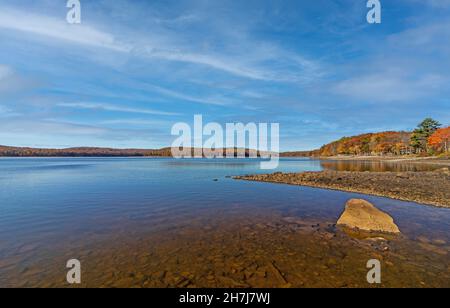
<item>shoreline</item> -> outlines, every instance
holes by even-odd
[[[371,161],[375,162],[396,163],[403,163],[435,165],[446,166],[450,166],[450,158],[428,157],[397,157],[393,156],[391,157],[369,156],[338,156],[324,157],[318,156],[320,157],[310,157],[312,158],[316,158],[320,160],[329,161]]]
[[[441,171],[429,172],[364,172],[342,171],[330,171],[295,173],[280,173],[257,175],[251,175],[232,177],[236,180],[240,180],[310,187],[363,194],[394,199],[442,208],[450,208],[450,174],[447,168]]]

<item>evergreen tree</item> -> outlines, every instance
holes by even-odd
[[[427,118],[423,121],[422,121],[414,131],[411,137],[411,146],[415,149],[417,153],[428,150],[428,140],[436,131],[441,125],[439,122],[431,118]]]

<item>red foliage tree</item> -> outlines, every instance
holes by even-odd
[[[435,149],[435,150],[448,152],[449,151],[450,131],[450,127],[446,127],[446,128],[439,129],[428,139],[428,143],[431,147]]]

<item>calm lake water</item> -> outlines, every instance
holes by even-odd
[[[405,237],[404,242],[422,239],[422,247],[432,254],[437,251],[436,258],[429,256],[411,263],[419,268],[426,263],[440,272],[449,270],[450,210],[370,196],[311,188],[272,184],[235,181],[228,176],[261,173],[267,173],[259,169],[259,162],[252,160],[183,160],[136,158],[25,158],[21,159],[3,158],[0,162],[0,286],[65,286],[65,262],[71,258],[80,259],[87,264],[83,271],[91,280],[84,283],[88,286],[130,286],[237,286],[229,281],[247,286],[273,286],[265,282],[270,272],[257,281],[254,274],[234,277],[233,269],[217,271],[218,267],[226,268],[229,259],[236,258],[235,263],[243,267],[247,258],[256,259],[251,254],[259,249],[261,258],[274,254],[270,245],[246,251],[253,244],[243,245],[235,256],[221,259],[236,240],[228,236],[239,234],[237,241],[250,241],[250,235],[258,237],[268,230],[255,232],[261,224],[280,226],[264,240],[280,245],[272,238],[286,231],[279,222],[286,218],[332,224],[336,222],[349,198],[365,198],[394,217]],[[278,171],[286,172],[319,171],[325,169],[359,169],[358,164],[325,162],[305,159],[282,159]],[[294,286],[334,286],[315,280],[303,279],[300,284],[299,275],[290,277],[286,262],[286,275]],[[208,270],[189,268],[189,262],[196,262],[198,256],[198,261],[211,266]],[[383,166],[382,170],[414,170],[414,166]],[[154,268],[166,265],[174,267],[160,272]],[[412,285],[425,283],[418,278],[410,280]],[[413,256],[405,252],[402,258],[413,260]],[[278,247],[279,251],[289,248],[290,243]],[[252,271],[249,263],[241,272]],[[371,169],[365,162],[362,170]],[[281,259],[268,262],[283,263]],[[210,259],[213,250],[216,259]],[[291,246],[292,254],[298,253]],[[373,168],[381,168],[377,163]]]

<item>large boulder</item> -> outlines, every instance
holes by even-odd
[[[387,214],[379,210],[373,205],[365,200],[357,199],[353,199],[347,202],[345,211],[340,218],[337,225],[340,225],[365,231],[387,233],[398,234],[400,231],[393,218]]]

